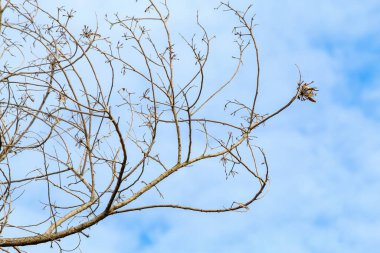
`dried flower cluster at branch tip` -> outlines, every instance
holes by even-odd
[[[301,82],[297,84],[299,85],[298,89],[299,93],[297,98],[302,101],[308,100],[315,103],[316,101],[314,98],[317,94],[318,89],[315,88],[310,86],[313,82],[308,83],[304,82]]]

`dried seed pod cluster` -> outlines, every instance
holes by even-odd
[[[310,86],[313,82],[308,83],[302,82],[297,85],[299,85],[298,90],[299,91],[298,96],[297,98],[302,101],[305,101],[306,99],[315,103],[316,101],[314,98],[317,94],[318,89],[315,88]]]

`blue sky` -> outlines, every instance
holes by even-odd
[[[300,65],[305,81],[314,80],[320,90],[316,104],[298,102],[258,131],[258,144],[264,148],[269,158],[271,183],[264,197],[252,205],[249,212],[210,215],[163,209],[146,211],[112,217],[95,226],[89,232],[91,237],[82,241],[82,252],[108,252],[113,253],[144,252],[176,252],[180,253],[239,252],[282,253],[314,252],[319,253],[342,252],[348,253],[359,252],[376,253],[380,247],[380,136],[377,132],[380,128],[380,2],[376,0],[301,0],[257,0],[252,4],[256,15],[256,34],[262,58],[262,97],[259,102],[261,112],[270,112],[285,102],[295,91],[298,74],[294,64]],[[216,75],[220,72],[219,57],[232,45],[227,39],[231,30],[225,28],[229,19],[212,10],[219,1],[197,1],[167,0],[173,12],[172,23],[173,29],[181,30],[181,26],[194,21],[197,8],[205,26],[217,36],[214,62],[209,71]],[[173,191],[175,196],[191,199],[200,204],[211,202],[216,194],[223,191],[226,184],[221,178],[222,174],[197,176],[184,172],[162,187],[167,191]],[[128,13],[130,7],[123,1],[108,1],[105,7],[103,1],[96,0],[66,1],[61,0],[56,2],[74,8],[79,12],[77,22],[93,20],[95,11],[99,17],[106,12]],[[250,83],[250,69],[254,68],[253,62],[247,61],[236,85]],[[249,185],[238,185],[218,198],[223,199],[249,190]],[[54,252],[48,247],[30,247],[30,252]],[[251,1],[241,0],[235,6],[247,6]],[[232,89],[225,92],[239,96],[240,89]],[[213,164],[207,164],[213,174]],[[177,184],[187,186],[175,188]]]

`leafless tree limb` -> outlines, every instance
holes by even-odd
[[[254,32],[254,17],[250,6],[244,11],[238,10],[228,3],[221,3],[218,9],[236,16],[236,24],[233,28],[238,54],[235,67],[228,78],[214,90],[208,88],[207,67],[214,37],[210,36],[197,13],[196,23],[201,35],[188,38],[182,33],[178,42],[172,34],[170,23],[170,10],[166,0],[160,3],[152,0],[140,1],[146,8],[142,16],[107,16],[105,20],[113,36],[106,36],[97,25],[93,26],[84,25],[80,32],[72,24],[76,12],[60,6],[54,14],[42,8],[36,0],[0,1],[1,62],[0,75],[0,210],[0,250],[4,252],[23,252],[19,247],[49,242],[61,248],[60,239],[72,235],[87,236],[84,230],[112,215],[155,208],[171,208],[210,213],[248,210],[248,206],[261,197],[269,181],[269,165],[263,149],[256,146],[252,131],[287,108],[297,99],[315,102],[316,89],[300,79],[293,97],[284,105],[272,113],[262,114],[256,110],[260,91],[260,66],[259,51]],[[210,159],[219,160],[215,164],[223,168],[227,179],[243,171],[253,179],[251,198],[244,200],[232,199],[223,207],[199,207],[166,202],[165,193],[159,185],[178,171]],[[235,82],[249,47],[253,47],[256,70],[250,106],[233,97],[226,103],[225,112],[230,118],[218,118],[213,115],[205,116],[201,112],[209,110],[210,102]],[[42,211],[40,217],[31,217],[28,224],[21,224],[13,218],[19,202],[31,197],[32,190],[36,190]],[[189,69],[190,76],[181,79],[176,68],[183,61],[195,61],[195,69]],[[157,202],[145,205],[136,204],[152,189],[160,196]],[[192,59],[180,59],[176,51],[177,43],[184,43],[191,54]],[[165,157],[164,144],[172,148],[175,144],[175,159]],[[20,237],[7,237],[11,233],[17,233]],[[156,31],[162,31],[158,38]]]

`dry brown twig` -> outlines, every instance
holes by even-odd
[[[53,14],[43,9],[36,0],[2,1],[0,8],[0,24],[2,44],[0,78],[0,192],[1,196],[0,247],[5,253],[12,249],[21,252],[18,247],[50,242],[60,245],[60,239],[74,234],[85,235],[84,230],[112,215],[155,208],[172,208],[203,212],[224,212],[244,210],[261,196],[268,183],[268,165],[264,150],[256,147],[252,138],[252,131],[288,107],[297,99],[315,101],[316,89],[300,80],[296,94],[283,106],[273,113],[262,115],[255,110],[259,96],[260,72],[259,51],[253,31],[254,25],[251,6],[242,12],[227,3],[221,3],[218,9],[234,14],[238,22],[233,31],[236,39],[238,54],[236,67],[230,77],[213,92],[206,88],[206,64],[209,59],[212,37],[202,25],[197,15],[196,22],[201,33],[201,40],[182,38],[191,52],[196,67],[188,81],[180,82],[176,74],[176,65],[179,60],[169,26],[170,11],[166,2],[147,1],[147,7],[142,17],[121,17],[117,15],[105,18],[111,29],[122,33],[120,40],[103,35],[97,27],[84,26],[81,32],[76,32],[71,25],[75,12],[61,7]],[[247,201],[231,200],[229,207],[210,209],[159,202],[141,206],[133,204],[151,190],[158,192],[161,199],[165,193],[159,190],[159,184],[178,171],[198,164],[207,159],[219,159],[227,177],[236,175],[238,169],[246,171],[257,183],[257,189]],[[252,45],[257,68],[251,106],[233,99],[225,105],[233,108],[233,121],[199,115],[222,90],[234,81],[241,67],[246,50]],[[19,202],[30,197],[31,188],[43,193],[35,203],[42,203],[44,210],[39,219],[23,225],[13,219],[13,215]],[[170,145],[175,145],[175,159],[162,159],[161,143],[163,136],[171,136]],[[161,29],[162,35],[158,39],[149,28]],[[218,137],[214,129],[223,129],[224,136]],[[20,237],[6,237],[10,233],[18,233]],[[264,163],[258,163],[257,153],[262,157]],[[200,132],[204,137],[198,138]]]

